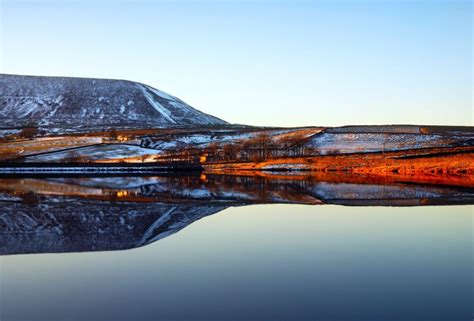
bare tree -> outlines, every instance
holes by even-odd
[[[21,137],[31,139],[35,137],[38,133],[38,127],[23,127],[20,133]]]
[[[110,131],[110,138],[116,140],[118,137],[119,136],[116,129],[114,128],[113,127]]]
[[[215,142],[211,142],[213,143],[209,144],[205,151],[206,152],[208,156],[206,157],[212,161],[216,161],[218,157],[218,144]]]
[[[233,144],[226,144],[223,149],[224,159],[227,161],[236,160],[239,152],[239,147]]]

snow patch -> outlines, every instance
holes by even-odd
[[[141,88],[145,97],[152,107],[156,110],[171,123],[176,124],[177,122],[172,118],[171,117],[171,112],[162,105],[156,101],[144,85],[139,85]]]
[[[177,101],[177,98],[170,95],[157,89],[147,86],[148,89],[154,93],[162,98],[166,99],[170,101]]]

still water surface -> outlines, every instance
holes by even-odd
[[[469,205],[401,207],[275,204],[224,207],[212,214],[208,206],[217,206],[211,200],[204,204],[186,204],[180,220],[204,209],[205,215],[168,235],[161,229],[156,237],[147,234],[144,244],[130,249],[118,250],[144,238],[143,234],[150,233],[149,227],[139,235],[117,232],[115,239],[127,238],[111,245],[112,240],[90,235],[93,242],[87,244],[89,230],[80,230],[76,222],[55,218],[60,230],[48,223],[48,235],[18,236],[4,232],[3,238],[9,247],[3,246],[4,256],[0,256],[0,317],[1,321],[66,320],[352,320],[471,320],[473,316],[473,206]],[[54,213],[54,206],[70,211],[74,207],[64,205],[70,197],[49,196],[45,198],[29,194],[18,204],[13,200],[19,193],[5,193],[2,215],[11,215],[8,208],[20,212],[28,208],[33,212],[39,208]],[[128,211],[125,203],[88,199],[81,201],[67,217],[83,214],[84,209],[93,214],[94,222],[85,217],[78,221],[87,224],[101,223],[97,217],[120,215],[119,207]],[[62,240],[69,233],[82,233],[79,241],[87,243],[84,248],[78,247],[77,242]],[[113,213],[104,213],[103,208],[92,208],[99,202],[106,202]],[[52,189],[41,185],[42,192]],[[167,225],[168,230],[180,222]],[[70,252],[71,248],[86,252]],[[127,221],[124,226],[137,222]],[[139,212],[131,215],[140,218]],[[105,233],[111,231],[96,229]]]

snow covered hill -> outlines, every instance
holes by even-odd
[[[122,80],[25,76],[0,74],[0,128],[19,127],[61,127],[70,129],[83,126],[109,128],[140,128],[158,127],[162,128],[193,125],[223,125],[227,122],[197,110],[175,97],[143,84]]]

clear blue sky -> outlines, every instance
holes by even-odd
[[[472,94],[472,30],[473,2],[433,1],[325,1],[176,1],[43,1],[37,0],[23,1],[1,0],[1,25],[0,66],[2,73],[114,78],[134,80],[148,84],[177,96],[195,107],[234,123],[284,126],[405,123],[432,124],[473,125]]]

